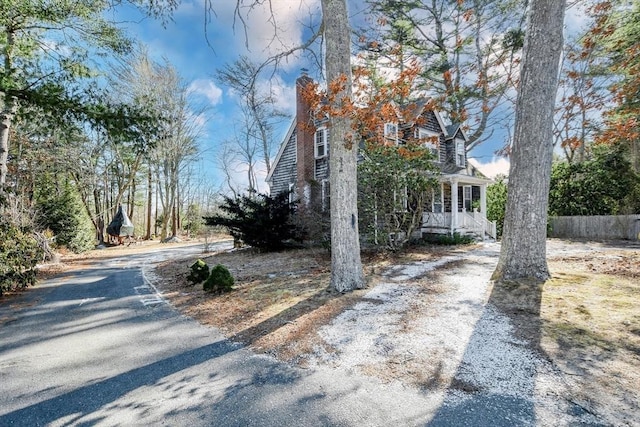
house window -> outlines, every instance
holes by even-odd
[[[464,167],[465,165],[465,146],[464,141],[460,139],[456,139],[455,143],[456,147],[456,165],[460,167]]]
[[[330,207],[330,202],[329,181],[325,179],[321,181],[321,207],[323,212],[325,212],[329,211]]]
[[[295,194],[294,187],[294,183],[289,183],[288,188],[288,200],[289,204],[292,204],[294,202]]]
[[[437,213],[442,213],[443,211],[442,188],[441,184],[439,184],[433,189],[432,206],[432,212]]]
[[[321,127],[316,130],[314,137],[315,157],[318,158],[322,158],[327,156],[328,152],[327,131],[326,127]]]
[[[463,206],[466,212],[471,212],[472,210],[472,187],[467,185],[463,186]]]
[[[405,187],[398,191],[394,190],[393,196],[394,194],[394,206],[396,212],[408,212],[408,195],[407,188]]]
[[[385,123],[384,128],[384,137],[387,139],[391,140],[395,143],[397,143],[398,139],[398,127],[397,123]]]
[[[436,132],[431,131],[422,128],[418,128],[416,136],[420,142],[422,142],[426,148],[428,148],[434,156],[436,161],[439,161],[439,152],[438,148],[439,134]]]

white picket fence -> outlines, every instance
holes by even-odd
[[[561,238],[579,238],[601,240],[619,239],[632,240],[640,240],[640,215],[620,215],[616,216],[571,216],[549,217],[550,227],[549,236]]]

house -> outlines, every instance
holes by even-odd
[[[439,177],[439,186],[434,190],[425,206],[420,231],[424,233],[449,233],[474,234],[480,237],[496,238],[495,224],[486,219],[486,189],[491,182],[467,161],[466,145],[467,141],[464,131],[460,126],[452,125],[447,126],[438,112],[429,108],[425,100],[412,105],[414,119],[411,123],[385,123],[384,128],[385,137],[394,139],[402,144],[402,136],[409,132],[427,140],[436,157],[436,161],[442,173]],[[313,80],[304,74],[296,81],[296,116],[293,120],[280,147],[267,179],[272,194],[289,191],[292,199],[297,198],[305,205],[316,206],[320,209],[328,209],[329,185],[329,143],[326,122],[315,120],[308,104],[302,96],[302,89]]]

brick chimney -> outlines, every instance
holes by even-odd
[[[314,179],[315,163],[314,140],[315,129],[313,122],[310,105],[303,97],[303,89],[313,81],[307,74],[305,69],[302,74],[296,81],[296,110],[297,164],[297,195],[304,205],[308,204],[310,200],[310,182]]]

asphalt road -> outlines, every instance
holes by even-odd
[[[44,282],[9,304],[0,305],[0,426],[133,426],[138,425],[199,426],[395,426],[427,425],[443,402],[440,397],[426,395],[401,386],[385,385],[374,379],[328,369],[296,369],[265,356],[259,356],[227,340],[218,332],[182,316],[163,300],[145,278],[143,270],[162,260],[197,253],[201,247],[182,247],[147,254],[97,261],[91,268],[68,272]],[[448,414],[441,419],[448,425]]]

